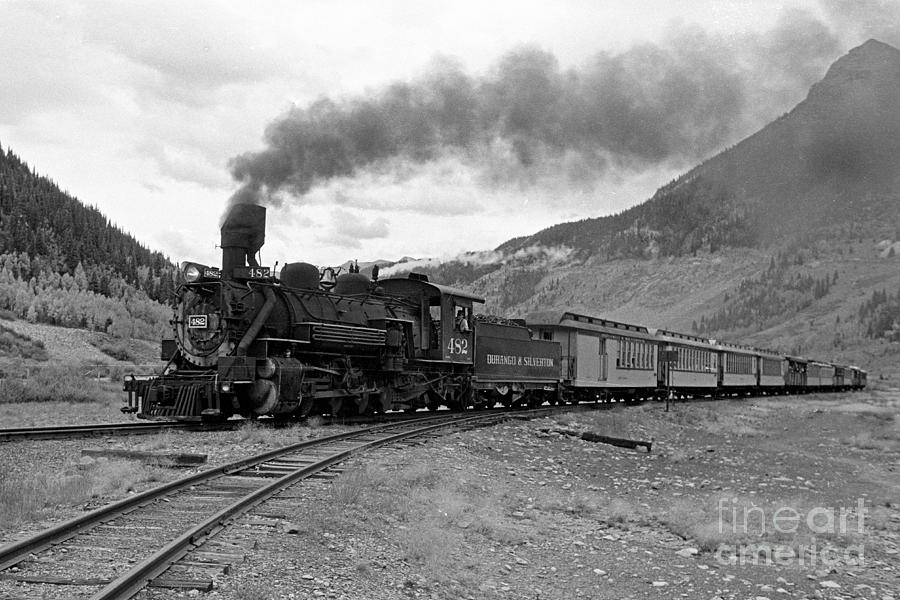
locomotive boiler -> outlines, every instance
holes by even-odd
[[[221,226],[222,268],[190,263],[182,264],[182,282],[177,289],[172,324],[174,339],[163,342],[163,357],[169,362],[160,377],[126,377],[127,405],[123,410],[148,418],[220,419],[233,415],[306,416],[310,414],[360,414],[393,410],[446,407],[461,409],[534,397],[533,391],[555,393],[559,379],[558,345],[534,341],[534,348],[523,348],[523,326],[486,327],[493,349],[506,338],[532,363],[521,378],[474,376],[477,326],[472,307],[484,299],[465,291],[433,283],[421,275],[377,281],[377,272],[370,278],[353,269],[332,279],[313,265],[301,262],[284,264],[277,279],[269,268],[260,266],[255,258],[264,242],[266,208],[253,205],[234,205]]]

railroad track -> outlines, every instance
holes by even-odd
[[[237,428],[251,421],[243,419],[233,419],[223,422],[171,421],[149,421],[96,424],[10,428],[0,429],[0,441],[82,438],[101,435],[119,435],[148,434],[177,429],[191,431],[217,431]],[[429,411],[409,414],[397,412],[373,415],[329,417],[320,417],[323,425],[342,425],[347,426],[381,424],[432,417],[435,413]],[[265,418],[252,421],[258,425],[276,427],[295,425],[300,421],[284,421]],[[494,407],[485,411],[502,411],[506,409]],[[443,410],[437,414],[449,414]]]
[[[0,429],[0,441],[9,441],[29,439],[58,439],[88,437],[97,435],[148,434],[173,429],[200,430],[209,427],[200,423],[176,421],[156,422],[149,421],[145,422],[125,422],[121,423],[50,426],[27,428],[14,428]]]
[[[458,430],[486,426],[511,418],[545,416],[567,408],[542,408],[533,410],[483,413],[448,413],[382,425],[305,441],[188,476],[111,504],[17,542],[0,547],[0,597],[33,598],[91,598],[95,600],[129,598],[145,588],[211,589],[213,576],[227,570],[232,562],[243,557],[227,544],[215,541],[214,536],[228,527],[229,522],[307,478],[312,477],[358,453],[407,440],[443,434],[447,429]]]

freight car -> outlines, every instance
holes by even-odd
[[[367,278],[356,268],[342,274],[301,262],[285,264],[278,276],[255,259],[264,242],[266,209],[256,205],[235,205],[221,225],[222,267],[183,263],[172,322],[174,337],[163,342],[163,359],[169,361],[160,377],[125,377],[126,411],[143,418],[222,419],[233,415],[299,417],[315,414],[344,415],[444,407],[459,410],[504,404],[511,406],[566,402],[657,399],[670,395],[698,397],[856,389],[866,386],[866,371],[688,335],[568,312],[534,314],[521,321],[475,316],[474,307],[485,300],[467,291],[437,284],[418,274],[379,280],[376,272]]]

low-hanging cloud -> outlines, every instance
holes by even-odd
[[[419,269],[436,267],[443,263],[452,262],[473,266],[498,265],[526,261],[533,264],[538,263],[546,267],[558,266],[566,263],[573,255],[573,249],[565,245],[547,246],[540,244],[533,244],[510,253],[497,250],[472,251],[435,258],[412,259],[403,261],[382,269],[381,274],[386,277],[409,272]]]
[[[288,199],[301,203],[322,200],[323,195],[309,193],[335,182],[378,173],[402,180],[426,165],[439,164],[451,155],[476,173],[480,186],[545,185],[549,174],[567,186],[586,186],[629,169],[641,169],[664,164],[686,165],[704,158],[749,133],[797,102],[839,52],[839,42],[827,26],[807,12],[792,12],[768,33],[725,37],[713,35],[700,28],[674,25],[663,42],[640,44],[619,53],[599,53],[579,68],[563,68],[553,54],[534,46],[521,47],[503,55],[485,75],[471,75],[453,59],[436,58],[424,74],[409,82],[396,82],[367,95],[340,99],[322,98],[306,107],[294,107],[265,128],[265,149],[236,156],[230,162],[230,171],[240,187],[230,201],[279,204]],[[326,196],[340,204],[354,202],[338,192]]]

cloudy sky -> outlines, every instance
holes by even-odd
[[[739,140],[797,104],[835,59],[872,36],[898,46],[899,3],[888,0],[613,0],[495,1],[397,0],[245,2],[18,1],[0,0],[0,143],[150,247],[179,260],[218,262],[218,223],[230,202],[260,202],[271,207],[263,263],[305,260],[322,265],[407,255],[449,257],[465,250],[484,249],[562,221],[615,213],[647,199],[654,190],[691,166]]]

